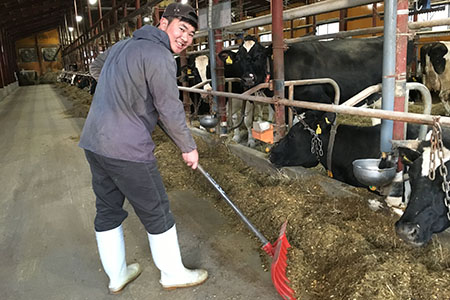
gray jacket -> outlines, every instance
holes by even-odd
[[[155,159],[153,153],[155,146],[151,136],[156,124],[158,117],[182,152],[187,153],[197,148],[187,125],[182,102],[179,99],[179,93],[176,80],[176,63],[172,55],[168,34],[155,27],[147,25],[134,32],[132,38],[118,42],[96,60],[92,65],[91,69],[93,76],[99,79],[89,113],[86,120],[80,140],[79,146],[85,149],[104,156],[112,158],[138,162],[148,162]]]

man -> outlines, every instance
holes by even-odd
[[[182,152],[182,158],[189,167],[196,170],[198,163],[198,154],[195,143],[186,124],[182,102],[178,98],[179,93],[176,82],[176,64],[172,53],[180,53],[192,43],[197,24],[198,18],[192,7],[178,3],[168,5],[157,27],[147,25],[135,31],[132,38],[117,43],[97,58],[91,66],[91,73],[98,81],[92,104],[81,135],[79,146],[85,149],[85,153],[91,169],[93,190],[96,196],[96,215],[94,223],[98,248],[103,267],[109,278],[109,292],[118,293],[142,272],[138,263],[126,266],[122,223],[128,214],[122,207],[126,196],[147,231],[150,246],[154,262],[161,272],[160,284],[166,289],[194,286],[203,283],[208,277],[207,271],[202,269],[190,270],[184,267],[181,258],[174,219],[170,210],[168,198],[153,153],[155,146],[151,135],[159,119]]]

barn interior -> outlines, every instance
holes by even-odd
[[[438,233],[423,247],[412,247],[396,235],[395,224],[407,206],[403,199],[399,205],[389,205],[380,192],[352,186],[329,177],[324,167],[306,168],[299,166],[279,168],[269,161],[269,152],[287,133],[292,126],[278,107],[271,128],[253,132],[257,143],[250,148],[245,135],[239,144],[232,140],[231,119],[225,112],[226,101],[231,97],[223,73],[223,65],[216,55],[216,71],[206,102],[217,104],[206,113],[228,123],[225,127],[219,123],[211,128],[202,126],[203,114],[189,108],[196,93],[186,81],[180,85],[187,120],[199,150],[201,163],[224,192],[271,243],[277,241],[281,225],[287,221],[285,236],[290,243],[283,272],[292,291],[284,294],[272,278],[274,261],[261,248],[261,242],[202,175],[187,168],[180,159],[179,150],[158,128],[152,136],[157,145],[155,153],[176,220],[184,264],[189,267],[205,267],[211,276],[204,284],[195,288],[166,291],[159,286],[159,273],[152,260],[144,229],[127,201],[124,208],[130,213],[124,225],[128,263],[139,262],[145,271],[117,297],[123,299],[365,299],[447,299],[450,294],[450,230]],[[2,299],[108,299],[108,280],[100,262],[94,234],[95,196],[92,190],[90,170],[82,149],[77,146],[92,101],[94,81],[88,68],[97,56],[145,25],[157,25],[164,10],[174,0],[58,0],[0,0],[0,150],[0,175],[2,179],[0,225],[0,258]],[[319,110],[339,113],[338,123],[371,127],[371,116],[393,121],[386,129],[391,139],[404,139],[404,122],[433,126],[437,123],[445,130],[450,124],[449,113],[436,91],[425,85],[420,53],[424,45],[450,41],[450,1],[434,0],[353,0],[228,0],[196,0],[187,2],[200,14],[200,27],[191,46],[178,56],[182,62],[196,55],[218,53],[223,50],[236,50],[248,34],[265,45],[274,45],[274,61],[283,56],[283,47],[302,42],[355,39],[372,39],[393,34],[391,39],[395,49],[388,64],[395,74],[389,77],[392,92],[386,94],[383,80],[383,97],[392,97],[390,104],[374,110],[323,103]],[[289,93],[284,91],[284,74],[280,90],[273,81],[265,83],[276,95],[262,100],[262,96],[236,95],[242,99],[293,106]],[[430,95],[429,111],[423,101],[411,102],[406,95],[406,87],[395,82],[403,79],[401,73],[421,86],[410,85],[421,93],[423,99]],[[399,66],[394,63],[406,57],[407,41],[414,43],[415,58],[412,64]],[[379,147],[391,149],[385,140]],[[393,15],[397,21],[394,25],[388,22]],[[213,21],[208,21],[208,13],[214,14]],[[298,107],[311,107],[299,101]]]

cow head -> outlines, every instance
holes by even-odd
[[[450,222],[447,216],[448,209],[444,201],[445,195],[442,188],[443,178],[436,169],[436,178],[432,182],[428,177],[428,173],[430,166],[430,142],[421,142],[416,145],[415,149],[409,148],[399,147],[399,154],[403,164],[409,166],[408,172],[410,180],[411,190],[410,199],[407,207],[401,218],[396,222],[395,226],[397,234],[406,242],[415,246],[421,246],[429,242],[433,233],[438,233],[444,230],[450,226]],[[445,165],[450,170],[450,151],[445,148]],[[437,155],[436,168],[438,168],[440,163]]]
[[[429,81],[437,80],[432,77],[442,75],[446,68],[446,64],[448,49],[447,45],[441,42],[433,43],[422,46],[420,53],[420,62],[426,77],[431,77],[427,80]],[[440,87],[433,87],[433,90],[439,90]],[[427,65],[427,57],[429,60],[429,65]],[[425,85],[432,85],[429,82]]]
[[[315,136],[320,137],[328,134],[335,117],[334,113],[314,111],[306,111],[302,120],[296,124],[289,130],[288,134],[279,141],[272,149],[269,158],[272,164],[278,167],[285,166],[302,166],[308,168],[316,166],[319,162],[318,156],[313,152],[312,141]]]
[[[270,67],[268,63],[270,56],[270,50],[261,45],[253,36],[247,36],[244,41],[240,46],[238,51],[235,53],[229,50],[225,50],[219,53],[219,58],[224,62],[225,66],[238,65],[239,72],[239,76],[245,89],[248,89],[258,84],[263,83],[267,80],[267,76],[271,73],[269,71]]]

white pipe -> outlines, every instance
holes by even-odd
[[[324,1],[287,10],[283,11],[283,20],[286,21],[308,16],[320,14],[334,11],[346,8],[349,8],[364,5],[373,4],[374,0],[335,0],[331,1]],[[254,27],[267,25],[272,23],[271,13],[268,15],[262,16],[243,21],[236,22],[226,28],[227,31],[233,31],[235,32]],[[208,35],[207,31],[200,31],[195,35],[195,39],[196,38]]]

